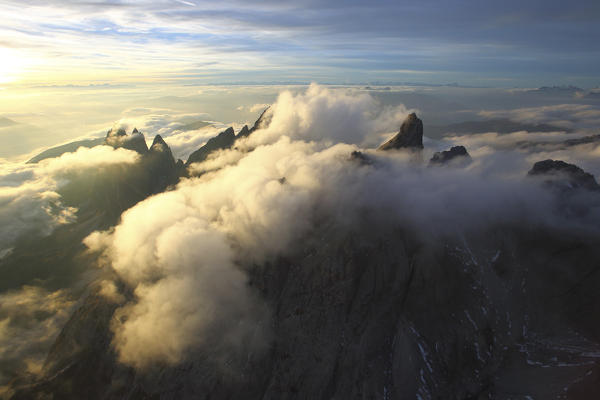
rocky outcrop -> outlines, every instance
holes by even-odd
[[[362,165],[371,165],[373,164],[373,160],[363,153],[364,152],[358,151],[353,151],[350,155],[350,160],[356,162],[357,162]]]
[[[250,133],[250,131],[247,125],[244,125],[243,127],[238,133],[235,139],[243,137],[247,137]]]
[[[380,146],[377,150],[408,149],[419,150],[423,149],[423,122],[417,117],[415,113],[410,113],[401,125],[399,133]]]
[[[272,113],[270,107],[267,107],[261,114],[257,120],[255,122],[251,129],[249,130],[248,135],[252,134],[255,130],[267,128],[271,122],[272,118]]]
[[[178,179],[178,173],[175,160],[169,147],[160,135],[156,135],[150,148],[147,154],[142,160],[142,167],[146,170],[147,176],[151,178],[148,183],[150,193],[159,193],[169,186],[175,184]]]
[[[266,127],[270,123],[271,115],[268,111],[268,107],[259,117],[250,130],[246,124],[236,136],[232,127],[220,133],[215,137],[208,140],[206,144],[191,154],[185,164],[187,166],[195,162],[200,162],[205,161],[209,154],[215,151],[220,150],[228,149],[232,147],[236,140],[247,137],[257,130]]]
[[[148,150],[145,140],[144,135],[135,128],[130,136],[129,134],[128,136],[124,128],[114,129],[109,130],[105,139],[105,144],[117,148],[121,147],[127,149],[135,151],[140,154],[145,154]]]
[[[261,354],[242,346],[240,352],[216,361],[210,358],[211,348],[199,346],[175,366],[159,363],[140,371],[119,363],[112,344],[116,304],[93,292],[83,299],[55,341],[38,381],[17,388],[14,398],[95,399],[499,399],[555,398],[584,399],[600,398],[600,322],[594,316],[600,308],[599,234],[595,231],[576,230],[566,235],[562,226],[499,223],[456,234],[426,235],[410,224],[385,220],[366,209],[351,225],[326,215],[319,217],[285,253],[259,265],[241,256],[235,264],[247,273],[249,290],[262,299],[272,312],[268,350]],[[158,135],[139,166],[112,174],[91,196],[146,195],[150,191],[141,177],[155,175],[151,167],[161,165],[161,170],[180,169],[163,139]],[[536,163],[528,175],[568,183],[569,187],[597,190],[595,178],[580,168],[560,161],[548,160]],[[371,157],[357,150],[350,155],[350,161],[368,165]],[[38,258],[45,259],[64,253],[60,245],[55,252],[46,251]],[[446,161],[464,157],[462,149],[451,151],[459,156],[438,156]],[[226,131],[224,145],[235,142],[231,128]],[[86,252],[88,259],[72,257],[74,262],[96,264]],[[134,288],[124,289],[123,296],[135,296]],[[283,176],[278,183],[289,185]]]
[[[66,204],[78,208],[78,219],[85,219],[87,215],[101,216],[102,226],[107,227],[116,222],[122,212],[149,196],[164,191],[170,186],[175,185],[179,179],[178,169],[168,144],[158,134],[154,139],[152,145],[148,150],[143,134],[136,129],[128,136],[124,129],[110,130],[105,139],[104,144],[110,145],[116,148],[120,147],[135,151],[141,155],[138,162],[128,166],[118,165],[105,167],[102,172],[88,175],[80,179],[76,179],[66,184],[60,191]]]
[[[599,274],[590,272],[590,260],[600,260],[596,237],[565,237],[559,229],[530,231],[516,227],[497,227],[485,234],[449,238],[436,242],[418,238],[408,228],[396,227],[375,230],[367,216],[363,225],[350,230],[325,221],[302,238],[301,250],[262,266],[244,265],[250,276],[249,286],[273,309],[272,340],[269,352],[259,355],[250,353],[228,359],[226,370],[216,367],[200,350],[175,367],[160,365],[143,372],[119,365],[110,346],[111,305],[92,294],[65,326],[50,354],[46,374],[36,385],[20,390],[16,400],[46,396],[55,398],[120,399],[158,398],[165,399],[301,399],[420,398],[471,399],[554,398],[567,392],[567,398],[586,399],[600,396],[598,348],[589,338],[600,339],[600,323],[590,316],[600,305]],[[568,332],[582,332],[581,337]]]
[[[167,153],[166,154],[172,159],[173,157],[170,148],[161,136],[162,135],[156,135],[151,146],[149,150],[153,152]]]
[[[225,131],[221,132],[215,137],[208,140],[206,144],[199,149],[193,152],[189,157],[185,165],[190,165],[191,163],[200,162],[204,161],[208,156],[211,153],[218,150],[227,149],[231,148],[236,138],[233,128],[229,127]]]
[[[554,188],[564,191],[579,189],[585,189],[593,191],[599,191],[600,187],[592,174],[586,172],[577,166],[560,160],[552,160],[550,159],[536,162],[527,175],[531,177],[539,177],[544,180],[544,183]]]
[[[456,165],[463,165],[467,164],[471,162],[471,158],[464,146],[454,146],[449,150],[434,153],[433,157],[430,160],[429,164],[438,166],[448,164],[450,163]]]

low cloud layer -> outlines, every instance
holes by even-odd
[[[358,220],[367,216],[380,226],[373,229],[397,226],[411,228],[425,239],[481,231],[497,224],[516,224],[520,226],[542,226],[598,233],[600,210],[592,206],[584,219],[568,219],[556,214],[556,198],[534,180],[524,177],[531,166],[528,153],[509,149],[498,151],[482,142],[471,150],[474,160],[467,168],[428,168],[412,155],[401,152],[380,152],[359,148],[398,124],[407,109],[383,109],[369,95],[347,92],[335,92],[313,85],[303,94],[282,93],[271,109],[272,125],[235,144],[236,148],[215,154],[205,162],[193,167],[203,175],[182,181],[175,190],[151,197],[124,213],[121,222],[113,231],[92,233],[84,242],[91,250],[101,253],[104,264],[116,272],[120,280],[133,290],[133,295],[119,309],[113,326],[115,346],[122,362],[141,368],[159,362],[174,364],[185,360],[187,355],[199,350],[221,360],[225,357],[246,357],[263,352],[269,342],[268,326],[269,312],[258,295],[248,285],[244,269],[299,250],[304,236],[314,229],[315,222],[327,220],[351,229]],[[354,150],[362,150],[373,163],[366,166],[349,156]]]
[[[521,108],[506,110],[480,111],[479,115],[490,118],[509,118],[512,120],[525,123],[547,123],[558,127],[567,129],[578,128],[591,128],[596,129],[600,124],[600,110],[597,106],[584,104],[559,104],[545,106]]]
[[[106,146],[98,146],[90,149],[82,148],[73,153],[67,153],[58,158],[45,160],[37,164],[5,163],[0,165],[0,222],[3,228],[0,234],[0,257],[4,256],[9,252],[12,245],[19,236],[28,233],[44,236],[50,233],[56,226],[74,221],[77,209],[63,204],[59,189],[70,180],[87,173],[102,173],[102,168],[109,165],[130,164],[137,160],[138,155],[134,152],[123,149],[116,149]]]
[[[350,89],[342,90],[333,90],[312,83],[304,93],[295,94],[289,91],[282,92],[269,111],[273,116],[270,124],[261,135],[256,135],[259,141],[272,141],[282,135],[295,139],[309,141],[321,141],[328,140],[334,143],[342,142],[369,146],[378,144],[381,140],[382,135],[393,133],[401,123],[409,111],[403,105],[391,106],[384,106],[374,98],[367,93]]]
[[[5,386],[9,380],[19,375],[37,375],[41,372],[47,352],[69,316],[72,308],[75,303],[65,290],[60,290],[52,292],[35,286],[25,286],[19,290],[9,291],[0,295],[0,361],[0,397],[10,395],[10,386]]]

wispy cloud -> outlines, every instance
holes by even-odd
[[[417,5],[388,1],[318,2],[307,0],[290,3],[266,1],[249,3],[234,0],[218,2],[175,0],[128,2],[122,1],[96,2],[23,1],[8,0],[1,5],[0,32],[6,47],[17,49],[30,78],[93,80],[93,76],[82,71],[92,68],[96,75],[125,79],[162,79],[187,70],[197,79],[229,81],[257,79],[248,71],[263,71],[262,80],[303,78],[311,80],[314,69],[320,71],[316,75],[332,80],[368,80],[373,73],[388,79],[418,78],[420,71],[439,71],[431,79],[502,78],[517,82],[521,79],[563,79],[567,76],[594,78],[600,54],[596,49],[600,8],[595,1],[579,0],[566,7],[556,0],[542,3],[510,1],[501,5],[468,1],[460,6],[438,0]],[[196,68],[198,62],[211,64]],[[545,77],[539,77],[539,70],[545,71]],[[570,55],[579,59],[574,64]]]

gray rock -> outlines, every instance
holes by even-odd
[[[195,162],[202,162],[207,158],[209,154],[215,151],[231,148],[237,139],[247,137],[258,129],[267,127],[271,120],[272,115],[266,111],[270,109],[268,107],[259,117],[252,128],[248,129],[245,125],[236,136],[232,127],[220,133],[215,137],[208,140],[206,144],[191,154],[185,164],[187,166]]]
[[[410,113],[401,125],[399,133],[380,146],[379,146],[378,150],[402,149],[423,149],[423,122],[417,117],[415,113]]]
[[[117,148],[121,147],[126,149],[135,151],[143,155],[148,152],[148,148],[145,141],[144,135],[138,131],[134,127],[134,130],[131,135],[127,135],[125,129],[120,128],[116,131],[113,129],[109,130],[105,139],[105,144],[113,147]]]
[[[229,127],[224,131],[220,133],[215,137],[208,140],[206,144],[199,149],[193,152],[189,157],[186,163],[186,165],[197,162],[201,162],[205,160],[208,156],[212,152],[217,150],[228,149],[232,146],[236,139],[233,128]]]
[[[548,159],[542,161],[536,162],[532,168],[528,173],[528,176],[535,177],[541,177],[547,185],[563,190],[571,190],[581,188],[593,191],[599,191],[600,187],[592,174],[586,172],[577,166],[560,160],[554,160]]]
[[[449,163],[456,164],[466,164],[471,162],[471,158],[464,146],[454,146],[449,150],[434,153],[433,157],[430,160],[429,165],[444,165]]]

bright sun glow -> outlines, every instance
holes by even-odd
[[[8,48],[4,48],[0,47],[0,83],[6,83],[13,82],[19,79],[19,78],[27,64],[24,58],[15,51]]]

